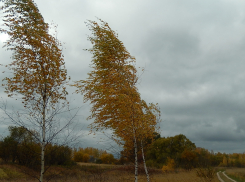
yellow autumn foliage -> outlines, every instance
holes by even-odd
[[[168,157],[167,160],[167,165],[165,165],[162,167],[162,171],[165,172],[173,172],[175,169],[175,163],[174,159],[172,159]]]

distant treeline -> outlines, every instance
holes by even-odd
[[[15,163],[29,167],[34,168],[40,165],[41,156],[40,154],[41,148],[40,150],[40,145],[30,132],[23,127],[10,126],[9,129],[10,135],[4,138],[0,142],[0,158],[5,162],[10,162]],[[46,165],[69,165],[73,163],[72,158],[72,149],[67,146],[62,146],[51,144],[46,144],[45,161]],[[36,131],[31,131],[34,132]]]
[[[241,154],[242,153],[225,154],[227,153],[215,153],[206,149],[198,147],[188,139],[185,135],[181,134],[171,137],[160,137],[160,135],[156,133],[155,138],[152,142],[145,143],[146,148],[145,150],[147,166],[161,168],[165,169],[172,168],[183,168],[189,170],[193,168],[200,167],[214,167],[218,166],[227,167],[245,167],[245,153]],[[134,155],[132,149],[131,151],[126,148],[122,152],[123,160],[122,158],[119,160],[126,162],[134,161],[133,160]],[[141,163],[142,161],[141,152],[139,151],[138,157]]]
[[[165,170],[172,170],[176,168],[183,168],[189,170],[198,167],[216,166],[229,167],[245,167],[245,154],[237,153],[229,154],[217,152],[219,153],[210,152],[206,149],[198,147],[182,134],[171,137],[161,137],[157,132],[153,140],[146,141],[145,145],[146,162],[149,167],[163,168]],[[134,162],[134,153],[132,148],[125,148],[121,153],[121,159],[115,159],[113,155],[104,150],[89,147],[85,148],[75,148],[73,149],[67,146],[48,144],[46,146],[45,161],[47,165],[71,165],[76,163],[74,162],[96,163],[102,164],[128,164]],[[4,138],[0,142],[0,157],[3,162],[8,162],[15,163],[29,167],[34,168],[40,165],[40,144],[35,139],[32,134],[23,127],[10,126],[9,129],[10,135]],[[142,163],[142,156],[139,150],[138,156],[139,162]]]
[[[214,167],[218,166],[227,167],[245,167],[245,154],[238,153],[228,154],[219,152],[215,153],[206,149],[198,147],[183,135],[181,134],[173,137],[159,138],[152,143],[149,147],[146,154],[147,162],[148,166],[160,167],[164,166],[165,167],[170,165],[187,169],[190,169],[198,167],[206,167],[210,166]]]
[[[73,151],[73,160],[76,162],[85,162],[85,163],[89,162],[93,163],[97,163],[102,164],[100,163],[107,164],[112,164],[117,163],[117,161],[112,154],[108,153],[106,150],[102,150],[90,147],[88,147],[84,149],[83,148],[75,149]]]
[[[34,168],[39,166],[41,157],[40,156],[40,145],[35,138],[34,135],[27,130],[23,127],[10,126],[9,129],[10,135],[4,138],[0,142],[0,158],[5,162],[10,162],[15,163],[29,167]],[[59,145],[51,144],[47,144],[46,147],[45,158],[45,162],[47,166],[54,165],[70,165],[76,162],[88,162],[109,164],[116,163],[116,160],[113,155],[104,150],[101,150],[90,147],[85,148],[73,149],[68,146]],[[35,132],[34,130],[30,132]]]

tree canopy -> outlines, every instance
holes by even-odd
[[[31,108],[40,109],[44,104],[48,104],[43,102],[51,101],[49,103],[56,103],[61,99],[65,99],[66,93],[67,93],[65,89],[64,84],[67,78],[67,71],[66,71],[61,49],[60,48],[61,44],[55,37],[49,34],[49,25],[45,22],[36,5],[32,0],[6,0],[1,8],[4,12],[5,15],[3,20],[5,28],[1,28],[0,31],[9,35],[10,39],[5,42],[5,46],[9,50],[13,50],[12,62],[7,67],[12,70],[13,76],[12,78],[7,77],[4,79],[7,83],[2,85],[4,85],[9,96],[17,93],[22,95],[24,105],[33,107]],[[32,104],[34,100],[36,104]]]

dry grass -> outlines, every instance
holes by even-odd
[[[46,174],[46,178],[52,178],[49,182],[68,182],[66,181],[73,182],[130,182],[134,181],[133,166],[121,166],[100,164],[100,165],[97,164],[79,163],[79,165],[68,168],[56,166],[51,167]],[[164,173],[160,170],[154,169],[150,169],[151,177],[151,182],[206,182],[203,178],[198,177],[195,170],[189,171],[180,170],[176,172],[170,173]],[[29,169],[29,171],[25,168],[19,169],[19,166],[11,165],[0,165],[0,181],[4,181],[8,182],[12,181],[25,182],[38,181],[33,178],[27,175],[23,174],[23,170],[33,175],[37,175],[40,173]],[[146,182],[146,176],[144,175],[144,171],[142,167],[138,169],[140,174],[139,177],[139,182]],[[211,182],[219,182],[215,174],[215,179]],[[12,173],[8,172],[12,170]]]
[[[117,165],[109,164],[101,164],[89,163],[77,162],[78,165],[83,166],[94,166],[107,167],[105,168],[110,167],[114,167]]]
[[[155,182],[204,182],[208,181],[203,178],[199,177],[198,177],[196,172],[195,169],[190,171],[181,170],[176,173],[163,174],[157,175],[153,175],[153,177],[152,181]],[[211,181],[214,182],[219,182],[219,181],[216,175],[215,175],[213,180]]]
[[[233,178],[238,182],[244,182],[245,180],[245,169],[243,168],[227,168],[226,170],[226,174]]]

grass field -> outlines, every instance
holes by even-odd
[[[104,182],[129,182],[134,181],[133,166],[123,166],[99,164],[78,163],[78,165],[68,168],[58,166],[54,166],[49,169],[46,174],[46,179],[51,178],[51,182]],[[160,170],[156,169],[150,169],[151,177],[151,182],[206,182],[204,178],[198,177],[195,169],[190,171],[178,170],[174,172],[170,173],[164,173]],[[3,164],[0,167],[0,181],[7,182],[12,181],[25,182],[29,182],[38,181],[33,178],[29,175],[34,175],[38,176],[39,172],[34,171],[26,168],[20,168],[20,166]],[[144,169],[139,167],[139,182],[145,182],[146,178],[144,174]],[[219,182],[216,174],[211,182]],[[30,173],[28,175],[24,173]]]
[[[245,182],[245,169],[243,168],[230,168],[226,169],[226,174],[234,179],[238,182]]]

